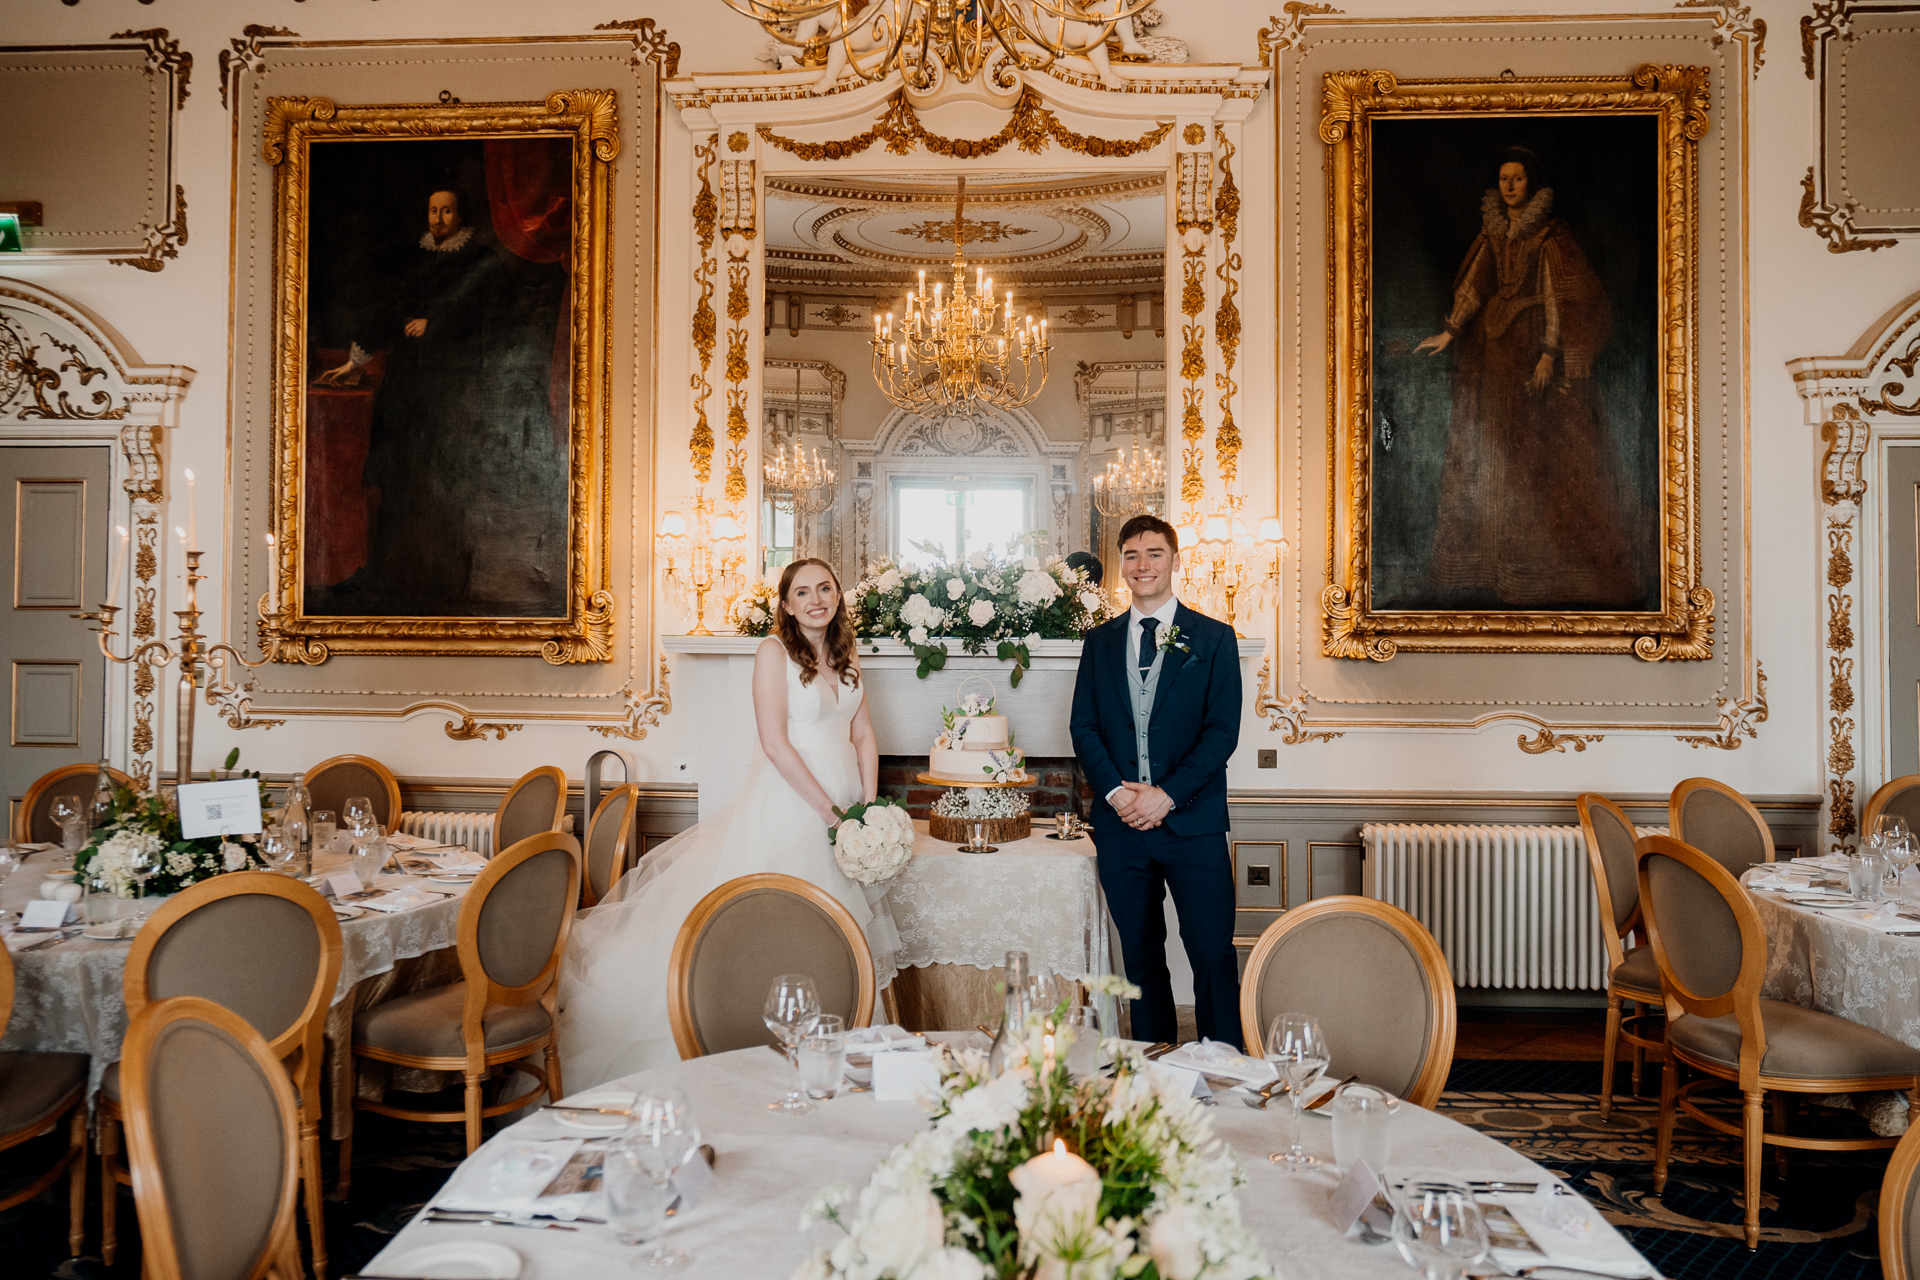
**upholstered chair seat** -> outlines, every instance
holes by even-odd
[[[1614,986],[1657,995],[1660,991],[1660,981],[1656,957],[1651,946],[1640,946],[1626,950],[1621,962],[1612,969],[1609,982]]]
[[[50,1052],[0,1052],[0,1133],[8,1133],[34,1126],[54,1115],[75,1087],[85,1083],[90,1059],[85,1054]]]
[[[413,1057],[432,1058],[464,1058],[466,1046],[461,1024],[468,986],[462,982],[397,997],[355,1015],[353,1036],[355,1045]],[[486,1052],[529,1049],[551,1032],[552,1020],[546,1009],[538,1003],[514,1006],[490,1003],[482,1017]]]
[[[1880,1032],[1847,1019],[1778,1000],[1761,998],[1758,1003],[1766,1038],[1766,1050],[1758,1066],[1763,1075],[1815,1080],[1860,1076],[1920,1076],[1920,1051]],[[1741,1034],[1737,1016],[1731,1014],[1711,1019],[1693,1015],[1672,1020],[1668,1038],[1680,1050],[1737,1071],[1740,1058]]]
[[[86,1087],[90,1061],[88,1055],[62,1052],[8,1052],[0,1052],[0,1152],[23,1145],[53,1132],[65,1115],[68,1140],[64,1153],[45,1172],[0,1194],[0,1213],[35,1199],[65,1175],[69,1183],[69,1253],[79,1255],[84,1247],[84,1221],[87,1128]],[[15,989],[15,975],[11,953],[0,946],[0,1036],[4,1036],[12,1012]]]

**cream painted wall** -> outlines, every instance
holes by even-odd
[[[1356,732],[1330,744],[1287,747],[1250,716],[1230,778],[1235,786],[1297,789],[1664,792],[1677,777],[1708,772],[1754,794],[1813,794],[1820,785],[1821,724],[1815,470],[1820,450],[1782,365],[1791,357],[1842,351],[1880,314],[1920,284],[1920,244],[1838,256],[1796,222],[1800,178],[1813,157],[1813,84],[1802,76],[1794,36],[1804,5],[1758,0],[1751,7],[1770,29],[1765,66],[1748,87],[1750,333],[1753,647],[1770,676],[1771,719],[1737,752],[1691,750],[1666,735],[1614,735],[1579,754],[1528,756],[1516,751],[1511,721],[1474,732]],[[467,0],[397,4],[216,0],[152,8],[121,0],[9,6],[9,43],[91,43],[125,27],[164,22],[196,57],[191,97],[179,119],[180,175],[190,207],[192,239],[159,275],[103,265],[0,265],[0,269],[77,300],[113,324],[149,363],[183,363],[199,371],[168,461],[171,476],[184,464],[218,475],[225,459],[231,124],[219,102],[216,57],[248,22],[288,26],[311,39],[583,33],[612,16],[654,15],[682,47],[681,72],[755,70],[744,54],[765,42],[759,30],[712,0],[634,0],[613,7],[595,0]],[[400,723],[318,720],[236,735],[203,714],[199,766],[239,744],[252,766],[288,771],[340,750],[366,750],[411,775],[511,776],[537,763],[558,762],[576,775],[589,752],[608,743],[578,728],[527,728],[498,743],[451,743],[440,730],[445,712],[427,712]],[[1276,6],[1265,0],[1163,0],[1168,33],[1189,41],[1197,60],[1255,61],[1255,33]],[[1244,348],[1243,474],[1271,498],[1276,337],[1271,316],[1248,312]],[[1272,272],[1277,228],[1269,204],[1273,123],[1269,98],[1249,118],[1240,164],[1246,273]],[[661,412],[669,462],[684,431],[686,342],[673,318],[689,313],[684,264],[662,263]],[[1373,18],[1577,13],[1586,5],[1348,0],[1347,10]],[[665,779],[707,727],[676,713],[632,749],[647,779]],[[685,217],[688,138],[669,108],[663,159],[665,216]],[[201,529],[221,528],[215,485],[202,486]],[[1279,771],[1253,769],[1254,748],[1279,745]],[[1628,3],[1593,8],[1672,13],[1671,6]],[[862,361],[844,361],[851,390],[865,375]],[[663,492],[685,491],[662,467]],[[419,99],[429,100],[439,87],[423,79]]]

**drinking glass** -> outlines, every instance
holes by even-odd
[[[1889,890],[1896,890],[1906,870],[1920,860],[1920,843],[1912,832],[1906,832],[1887,840],[1884,853],[1892,866],[1887,880]]]
[[[285,874],[293,874],[297,869],[293,864],[296,851],[292,841],[288,838],[283,828],[277,825],[267,825],[260,834],[257,847],[261,859],[269,869]]]
[[[1880,900],[1884,895],[1887,858],[1878,850],[1870,846],[1862,846],[1848,861],[1849,887],[1853,900],[1867,902]]]
[[[84,926],[91,932],[113,924],[118,918],[120,901],[111,883],[103,876],[89,874],[84,879],[85,889],[82,905],[82,918]]]
[[[799,1043],[798,1054],[799,1072],[802,1088],[808,1098],[818,1101],[835,1098],[843,1077],[845,1062],[845,1032],[843,1019],[839,1015],[821,1014]]]
[[[1077,1078],[1086,1079],[1094,1077],[1099,1071],[1101,1040],[1097,1010],[1089,1006],[1076,1006],[1066,1010],[1061,1023],[1068,1040],[1065,1059],[1070,1074]]]
[[[346,823],[349,833],[358,836],[378,833],[376,817],[371,798],[363,796],[352,796],[344,802],[341,813]]]
[[[138,888],[136,897],[144,899],[146,882],[158,871],[164,851],[157,848],[151,848],[141,845],[128,854],[128,871]]]
[[[60,828],[62,835],[60,848],[67,853],[76,852],[85,847],[87,834],[84,811],[77,797],[63,795],[55,799],[50,809],[50,815]]]
[[[1063,982],[1053,974],[1033,974],[1027,979],[1028,1009],[1050,1016],[1065,994]]]
[[[1359,1083],[1350,1083],[1340,1087],[1330,1105],[1335,1165],[1350,1170],[1356,1160],[1364,1160],[1370,1170],[1383,1178],[1390,1152],[1391,1123],[1399,1101],[1383,1089]]]
[[[351,869],[358,877],[363,887],[372,888],[380,875],[388,856],[388,850],[383,837],[376,833],[369,835],[356,835],[350,847]]]
[[[1289,1085],[1289,1096],[1292,1102],[1292,1127],[1289,1151],[1270,1154],[1269,1159],[1294,1171],[1301,1171],[1322,1163],[1303,1151],[1301,1121],[1304,1095],[1328,1066],[1328,1051],[1316,1019],[1306,1015],[1282,1013],[1273,1019],[1268,1032],[1266,1057],[1274,1063]]]
[[[13,872],[18,868],[22,859],[22,853],[10,843],[0,837],[0,887],[4,885]],[[0,909],[0,920],[5,920],[9,913]]]
[[[1486,1226],[1470,1191],[1460,1183],[1437,1180],[1417,1180],[1408,1182],[1399,1193],[1392,1230],[1395,1242],[1407,1264],[1430,1280],[1460,1280],[1467,1268],[1487,1257],[1489,1244]]]
[[[665,1214],[673,1195],[670,1184],[674,1173],[697,1152],[701,1138],[686,1097],[675,1089],[658,1089],[639,1092],[632,1101],[628,1128],[614,1144],[602,1172],[604,1179],[616,1164],[629,1165],[637,1176],[629,1176],[623,1168],[618,1178],[607,1180],[610,1204],[623,1201],[624,1209],[617,1209],[614,1223],[623,1243],[654,1243],[654,1248],[640,1257],[636,1270],[675,1270],[692,1261],[685,1251],[667,1249],[664,1242]],[[648,1197],[633,1185],[643,1178],[651,1183],[654,1194]],[[614,1192],[614,1182],[626,1183],[619,1193]],[[625,1238],[629,1231],[636,1237],[630,1241]]]
[[[767,1105],[770,1110],[790,1115],[807,1114],[815,1109],[800,1087],[796,1046],[805,1033],[815,1025],[821,1012],[818,994],[811,977],[800,974],[784,974],[773,979],[763,1010],[763,1021],[785,1046],[788,1059],[795,1064],[794,1082],[782,1100]]]
[[[1904,818],[1897,814],[1883,813],[1876,817],[1869,839],[1878,848],[1885,848],[1888,842],[1902,838],[1909,834],[1908,826]]]
[[[333,842],[338,832],[338,825],[335,812],[330,810],[314,810],[310,815],[310,826],[312,846],[315,853],[331,852]]]

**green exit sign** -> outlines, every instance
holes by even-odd
[[[23,248],[19,215],[11,213],[0,213],[0,252],[20,252]]]

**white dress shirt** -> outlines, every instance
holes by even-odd
[[[1144,613],[1136,606],[1130,607],[1128,614],[1128,627],[1126,651],[1128,663],[1135,668],[1139,667],[1140,644],[1143,620],[1149,616],[1157,620],[1156,637],[1163,635],[1172,623],[1179,606],[1177,596],[1170,596],[1167,601],[1151,614]],[[1112,805],[1114,798],[1125,788],[1116,787],[1106,795],[1107,802]]]

